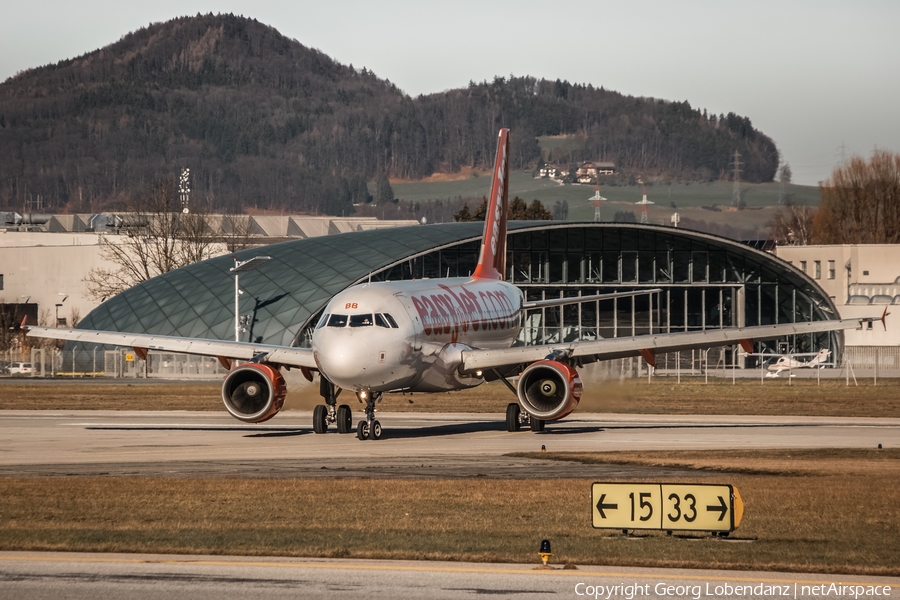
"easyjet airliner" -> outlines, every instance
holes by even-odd
[[[355,394],[365,406],[365,418],[354,428],[359,439],[380,439],[382,426],[375,418],[375,405],[386,391],[439,392],[476,387],[488,379],[501,379],[518,398],[507,407],[507,429],[515,432],[527,423],[533,431],[542,431],[545,421],[559,420],[577,408],[583,388],[576,368],[593,361],[640,355],[653,366],[656,353],[739,344],[752,353],[752,340],[771,339],[787,335],[855,328],[878,317],[625,337],[589,341],[514,347],[527,309],[658,292],[650,290],[527,302],[518,287],[504,281],[507,231],[509,130],[501,129],[479,261],[472,277],[369,283],[352,286],[331,299],[313,333],[311,348],[287,347],[240,342],[86,330],[32,327],[28,335],[131,347],[142,357],[149,349],[218,357],[230,369],[222,388],[223,401],[230,414],[241,421],[257,423],[270,419],[282,408],[287,388],[280,369],[298,367],[311,382],[317,372],[324,404],[317,406],[312,419],[315,432],[324,433],[332,423],[340,433],[353,432],[351,408],[336,401],[342,389]],[[515,387],[506,379],[519,376]]]

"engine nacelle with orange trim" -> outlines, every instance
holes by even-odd
[[[244,422],[255,423],[263,422],[271,418],[281,410],[286,394],[286,386],[285,381],[279,370],[267,364],[248,363],[235,369],[224,380],[222,391],[222,397],[226,408],[231,415]]]
[[[548,421],[561,419],[576,409],[582,395],[583,386],[577,371],[572,367],[564,363],[548,360],[542,360],[532,364],[521,373],[517,389],[519,401],[525,411],[535,418]]]

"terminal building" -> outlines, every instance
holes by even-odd
[[[772,254],[721,237],[675,228],[640,224],[545,222],[510,222],[506,277],[524,291],[527,299],[545,299],[639,289],[661,289],[656,294],[529,311],[518,344],[534,344],[633,335],[822,320],[840,318],[834,302],[808,273]],[[483,223],[455,223],[362,231],[283,242],[233,253],[240,261],[261,255],[271,257],[260,268],[240,275],[241,340],[259,343],[308,346],[312,329],[330,297],[352,285],[372,281],[468,276],[476,266]],[[82,320],[78,327],[218,339],[235,339],[233,257],[229,253],[156,277],[102,303]],[[827,347],[838,358],[845,351],[842,332],[827,332],[764,342],[770,352],[814,352]],[[756,366],[738,347],[710,351],[709,364]],[[68,346],[79,351],[76,362],[92,361],[90,349]],[[665,368],[670,357],[660,357],[657,366]],[[631,361],[633,374],[641,361]]]

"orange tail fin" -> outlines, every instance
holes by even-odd
[[[505,275],[508,201],[508,183],[509,129],[504,128],[500,130],[490,199],[488,204],[480,256],[478,264],[473,274],[473,278],[496,279],[503,279]]]

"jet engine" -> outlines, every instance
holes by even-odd
[[[541,420],[558,420],[570,414],[577,406],[582,395],[583,386],[577,371],[569,365],[557,361],[543,360],[532,364],[522,372],[518,384],[518,396],[521,406],[532,416]]]
[[[222,390],[222,397],[226,408],[231,415],[242,421],[252,423],[260,423],[272,418],[282,408],[286,394],[286,386],[285,381],[279,370],[267,364],[249,363],[234,369],[225,379]]]

